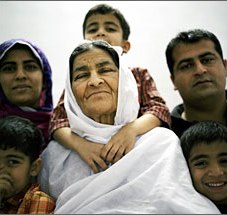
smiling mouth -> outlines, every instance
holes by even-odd
[[[29,89],[31,87],[29,86],[17,86],[12,88],[14,89],[12,90],[20,90]]]
[[[101,92],[95,92],[90,94],[87,98],[89,98],[96,95],[103,94],[103,93],[107,94],[109,92],[103,91],[99,91]]]
[[[222,188],[226,186],[227,184],[227,182],[212,182],[208,183],[204,183],[210,188],[216,188],[214,189],[218,188]]]

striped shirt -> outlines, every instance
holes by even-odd
[[[170,114],[170,112],[164,100],[160,95],[156,87],[156,85],[153,79],[149,73],[147,69],[137,67],[135,68],[131,68],[131,70],[135,78],[137,83],[139,99],[140,107],[138,117],[139,117],[145,114],[152,114],[158,118],[162,121],[162,126],[169,128],[170,126],[171,119]],[[50,134],[51,134],[57,129],[63,127],[69,127],[69,124],[64,106],[64,90],[60,98],[56,107],[54,108],[53,113],[51,117],[50,124]]]

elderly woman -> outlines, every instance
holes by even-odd
[[[106,169],[102,159],[98,159],[103,148],[112,136],[123,126],[136,118],[139,109],[137,88],[135,80],[131,72],[124,68],[121,64],[117,49],[102,41],[85,41],[74,50],[70,58],[69,69],[67,76],[65,92],[65,106],[72,131],[84,138],[99,143],[96,148],[96,164],[101,171],[95,175],[89,166],[81,159],[80,154],[88,149],[81,145],[76,153],[53,141],[49,143],[42,155],[44,165],[39,178],[43,190],[49,193],[57,199],[56,213],[110,213],[114,214],[121,213],[218,213],[217,208],[207,199],[194,190],[186,164],[177,137],[171,130],[164,128],[156,128],[137,138],[135,147],[114,164],[109,163]]]
[[[23,39],[12,39],[0,44],[0,118],[9,115],[15,115],[30,119],[32,121],[41,129],[44,135],[46,144],[48,143],[48,129],[50,116],[53,108],[52,95],[52,78],[51,80],[52,73],[51,68],[45,55],[39,48],[30,42]]]

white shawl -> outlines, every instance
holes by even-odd
[[[129,214],[133,213],[140,214],[147,213],[190,214],[194,213],[211,214],[215,214],[220,213],[213,203],[195,191],[193,187],[188,168],[182,153],[178,138],[171,130],[163,128],[155,128],[138,138],[134,149],[105,171],[95,174],[81,158],[78,154],[65,148],[56,142],[52,140],[41,156],[44,163],[42,170],[39,176],[39,181],[43,190],[57,199],[55,213],[60,214],[88,214],[95,213],[114,214],[118,213]],[[84,115],[77,104],[72,93],[69,81],[69,77],[67,75],[65,101],[65,106],[72,130],[83,137],[93,141],[105,144],[123,125],[135,119],[138,112],[138,99],[136,83],[131,71],[120,66],[119,79],[118,105],[115,120],[115,125],[111,126],[97,123]]]
[[[136,119],[138,114],[139,109],[138,96],[138,90],[136,81],[132,73],[128,67],[123,66],[121,60],[120,62],[118,92],[118,101],[117,110],[114,122],[114,125],[110,125],[98,123],[93,120],[85,115],[83,113],[76,101],[71,88],[69,72],[67,74],[64,102],[66,111],[70,125],[72,131],[83,137],[92,141],[101,143],[106,144],[113,134],[114,134],[124,125]],[[119,61],[121,57],[120,54],[122,50],[120,47],[113,47],[117,52],[119,56]]]

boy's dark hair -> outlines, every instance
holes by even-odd
[[[119,20],[123,33],[123,38],[124,40],[128,40],[130,33],[130,27],[128,23],[121,12],[117,9],[110,6],[106,4],[98,4],[90,9],[87,13],[84,19],[83,26],[83,37],[85,37],[85,31],[87,23],[88,18],[92,16],[92,15],[101,14],[101,15],[112,14]]]
[[[102,40],[94,40],[92,41],[88,41],[82,44],[75,48],[71,55],[69,60],[70,74],[70,82],[72,82],[72,78],[73,64],[75,58],[82,53],[87,51],[90,50],[91,50],[95,47],[101,49],[105,51],[110,55],[113,60],[113,61],[118,69],[119,69],[119,57],[117,51],[112,48],[106,41]]]
[[[188,163],[188,161],[192,148],[200,144],[208,144],[206,145],[212,144],[212,143],[217,141],[224,142],[227,144],[227,127],[224,125],[217,122],[211,121],[205,121],[203,122],[199,122],[192,126],[187,129],[182,135],[180,139],[182,150],[186,160]]]
[[[30,160],[31,163],[36,160],[39,156],[41,149],[41,147],[44,143],[43,135],[42,135],[41,131],[37,128],[35,124],[29,120],[18,116],[5,116],[7,117],[0,118],[0,149],[2,150],[6,150],[12,148],[14,148],[28,156],[29,156]]]
[[[173,76],[174,59],[173,61],[173,52],[177,45],[180,44],[191,44],[196,43],[202,40],[209,40],[213,42],[215,50],[218,52],[222,60],[223,60],[223,54],[222,50],[221,45],[217,37],[212,33],[206,30],[199,29],[195,29],[193,30],[185,31],[178,33],[176,37],[171,40],[168,44],[165,52],[167,64],[170,72]]]

